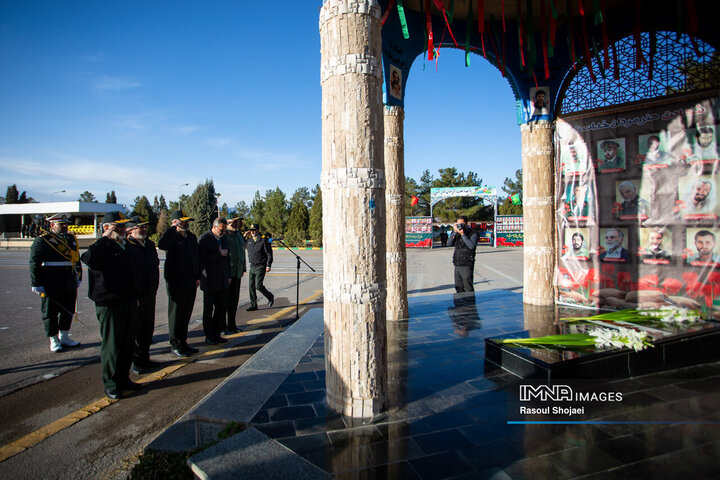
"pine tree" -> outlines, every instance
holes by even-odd
[[[198,185],[187,201],[184,209],[187,214],[195,219],[190,225],[190,230],[198,237],[203,233],[209,230],[217,211],[217,200],[215,194],[215,188],[212,180],[206,180],[205,182]]]
[[[243,218],[248,219],[249,213],[250,213],[250,209],[244,201],[241,201],[236,204],[235,210],[237,216]]]
[[[170,219],[169,221],[170,216],[168,210],[161,210],[155,229],[155,232],[160,235],[164,234],[166,230],[170,227]]]
[[[5,203],[8,204],[13,204],[18,203],[19,196],[19,192],[16,185],[14,184],[7,187],[7,189],[5,199]]]
[[[523,188],[522,187],[522,170],[517,170],[515,173],[516,180],[506,177],[502,189],[507,195],[509,197],[518,193],[522,197]],[[523,215],[523,209],[522,204],[518,205],[514,205],[507,197],[498,208],[498,214],[503,215]]]
[[[143,195],[140,197],[136,197],[131,216],[138,215],[142,221],[148,222],[148,235],[153,235],[156,231],[156,227],[158,222],[158,218],[156,214],[153,210],[147,197]]]
[[[256,191],[255,195],[252,202],[249,212],[248,218],[247,225],[255,224],[262,225],[263,219],[264,218],[265,202],[263,198],[260,195],[259,191]]]
[[[285,195],[278,186],[273,190],[267,190],[264,201],[264,216],[261,225],[268,233],[275,235],[284,235],[289,211]]]
[[[111,191],[106,194],[106,199],[105,203],[110,203],[115,204],[117,203],[117,199],[116,194],[114,190]]]
[[[83,202],[98,203],[97,199],[95,197],[92,193],[88,191],[83,191],[85,192],[81,193],[78,199],[79,202]]]
[[[299,199],[294,204],[293,202],[288,219],[285,237],[290,246],[303,246],[308,237],[309,215],[307,207],[304,201]]]
[[[322,246],[323,238],[322,211],[322,192],[318,184],[314,190],[315,195],[313,199],[313,203],[309,213],[309,236],[314,242],[314,246]]]

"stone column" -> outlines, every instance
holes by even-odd
[[[403,131],[404,111],[402,107],[396,106],[386,106],[384,119],[385,135],[384,155],[386,182],[386,206],[387,226],[386,233],[387,303],[386,312],[388,321],[408,318],[407,284],[404,205],[405,201],[404,148]]]
[[[554,206],[554,173],[553,124],[545,121],[521,125],[522,149],[524,237],[524,253],[523,302],[535,305],[554,305],[554,288],[553,281],[555,261],[555,244],[554,237],[556,229]]]
[[[383,121],[381,53],[381,11],[377,0],[326,0],[320,12],[322,109],[322,180],[323,204],[324,314],[326,350],[326,373],[327,401],[330,408],[350,417],[368,418],[380,413],[384,406],[387,386],[385,312],[386,307],[385,180],[383,158],[384,126]]]

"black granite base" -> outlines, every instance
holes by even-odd
[[[501,368],[523,378],[534,378],[551,380],[565,378],[591,378],[614,379],[625,378],[715,361],[720,359],[720,324],[715,322],[704,322],[661,337],[652,342],[654,347],[636,352],[628,348],[591,352],[562,351],[543,348],[519,348],[500,343],[489,338],[485,339],[486,361],[486,370]],[[497,338],[528,338],[528,331],[523,331]]]

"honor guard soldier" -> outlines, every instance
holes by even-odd
[[[155,321],[155,311],[157,290],[159,285],[159,260],[155,244],[147,236],[147,228],[148,222],[143,222],[139,217],[135,216],[127,224],[126,230],[127,234],[127,246],[139,273],[138,282],[136,290],[138,303],[137,310],[135,345],[131,370],[134,374],[142,374],[156,365],[149,359],[149,350],[152,343]]]
[[[29,263],[32,291],[42,296],[41,307],[46,334],[50,340],[50,351],[60,353],[64,347],[78,347],[80,343],[71,339],[69,333],[76,306],[77,290],[81,284],[82,272],[79,256],[77,240],[74,235],[68,232],[69,214],[59,213],[47,218],[50,224],[50,231],[38,237],[33,241]]]
[[[199,351],[195,347],[190,347],[187,343],[188,328],[194,305],[197,289],[200,284],[200,270],[197,238],[189,229],[189,222],[195,219],[186,215],[182,210],[174,211],[171,217],[172,221],[171,227],[167,229],[158,242],[158,248],[167,251],[164,267],[164,276],[166,281],[168,297],[168,317],[170,345],[172,353],[180,357],[186,357]]]
[[[103,234],[80,258],[89,267],[88,296],[95,302],[102,340],[100,353],[101,357],[102,377],[106,396],[111,399],[118,399],[121,395],[121,390],[138,390],[141,385],[131,381],[129,375],[135,343],[137,297],[136,286],[139,281],[134,262],[127,249],[125,227],[129,220],[120,212],[108,212],[102,219]]]

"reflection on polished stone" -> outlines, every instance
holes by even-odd
[[[573,478],[590,475],[600,479],[619,471],[640,475],[635,462],[641,462],[645,472],[662,473],[663,478],[676,473],[707,473],[716,463],[720,443],[720,418],[716,406],[720,398],[720,362],[609,382],[606,388],[623,392],[625,401],[599,408],[587,418],[601,424],[581,425],[508,425],[518,386],[523,380],[502,370],[486,370],[484,339],[529,329],[534,336],[554,333],[557,315],[554,309],[522,305],[522,295],[502,290],[481,293],[410,298],[410,320],[387,321],[388,410],[371,421],[346,418],[331,411],[324,402],[324,341],[323,334],[253,420],[252,425],[337,478],[390,479],[475,478]],[[601,423],[605,421],[646,421],[652,423]],[[677,424],[665,425],[651,422],[677,420]]]

